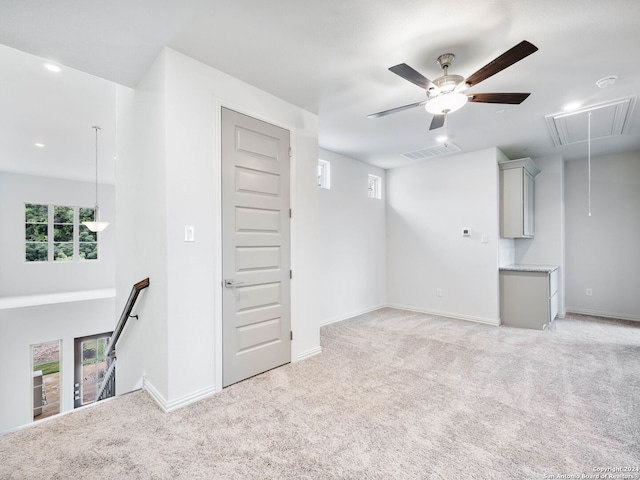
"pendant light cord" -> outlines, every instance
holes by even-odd
[[[588,114],[588,216],[591,217],[591,117],[592,113],[590,111]]]
[[[97,126],[92,127],[95,131],[95,210],[98,206],[98,132],[101,128]],[[97,221],[96,217],[93,221]],[[97,217],[97,211],[96,214]]]

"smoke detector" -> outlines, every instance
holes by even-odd
[[[615,75],[611,75],[600,79],[596,81],[596,85],[600,88],[604,88],[614,84],[618,78],[619,77]]]

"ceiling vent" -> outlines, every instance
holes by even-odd
[[[409,159],[414,160],[418,160],[437,157],[450,154],[455,153],[462,151],[460,147],[450,142],[417,150],[411,152],[403,153],[402,156]]]
[[[591,139],[594,140],[618,136],[626,132],[630,120],[636,103],[636,96],[584,108],[570,112],[561,113],[545,116],[547,124],[555,146],[568,145],[588,141],[588,117],[591,112]]]

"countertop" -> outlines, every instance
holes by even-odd
[[[516,271],[531,272],[550,273],[558,269],[560,267],[556,265],[543,265],[521,264],[511,264],[513,265],[504,266],[499,268],[500,271]]]

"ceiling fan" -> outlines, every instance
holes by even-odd
[[[424,105],[426,110],[434,115],[430,126],[430,130],[443,127],[446,115],[461,108],[468,102],[508,104],[521,104],[531,93],[477,93],[465,94],[464,91],[521,60],[538,50],[536,46],[525,40],[510,49],[465,79],[461,75],[448,75],[448,69],[455,59],[455,55],[451,53],[440,55],[437,60],[445,74],[432,81],[428,79],[408,65],[403,63],[389,68],[392,72],[426,90],[427,98],[426,100],[368,115],[368,118],[376,118]]]

